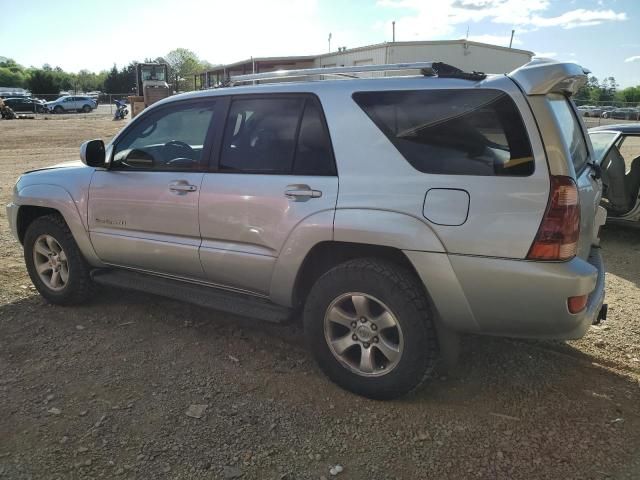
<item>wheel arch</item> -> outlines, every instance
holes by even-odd
[[[419,278],[415,269],[402,250],[393,247],[367,244],[335,241],[325,241],[317,244],[310,250],[304,259],[297,273],[292,295],[292,305],[297,306],[303,304],[311,288],[322,275],[341,263],[360,258],[375,258],[389,261],[409,269]]]
[[[19,205],[16,223],[16,228],[19,240],[23,242],[25,233],[30,224],[36,219],[45,215],[58,214],[62,217],[69,228],[80,250],[89,264],[96,266],[103,266],[93,248],[89,236],[77,207],[72,197],[67,190],[57,185],[41,184],[33,184],[25,187],[19,191],[17,201]]]

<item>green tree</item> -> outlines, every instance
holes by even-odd
[[[36,95],[49,94],[55,93],[56,94],[60,91],[61,85],[60,78],[54,74],[51,70],[38,69],[32,71],[28,82],[28,86],[32,93]]]
[[[135,76],[136,63],[133,62],[119,70],[115,64],[110,71],[104,73],[105,77],[103,81],[104,89],[105,93],[131,93],[135,88],[136,81]]]
[[[12,87],[23,88],[26,86],[26,82],[28,75],[24,68],[12,59],[6,58],[0,61],[0,87]]]
[[[15,72],[8,68],[4,67],[0,67],[0,87],[10,87],[25,88],[25,77],[23,73],[19,71]]]
[[[193,75],[202,70],[201,62],[195,53],[185,48],[178,48],[170,52],[165,56],[165,60],[170,68],[170,77],[173,83],[173,86],[176,91],[186,91],[193,90]]]
[[[616,100],[623,102],[636,103],[640,103],[640,86],[636,86],[634,87],[629,87],[619,91],[616,94]]]

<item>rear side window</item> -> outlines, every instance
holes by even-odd
[[[558,96],[557,98],[550,98],[550,102],[551,108],[558,122],[562,136],[569,149],[572,161],[576,172],[580,172],[586,164],[588,160],[588,152],[582,130],[577,117],[575,115],[571,106],[566,98]]]
[[[309,99],[306,102],[303,116],[301,121],[295,158],[294,164],[293,173],[299,175],[335,175],[335,171],[332,150],[328,134],[320,108],[316,101]]]
[[[271,173],[286,173],[290,171],[296,142],[296,131],[304,102],[303,98],[277,98],[253,98],[233,100],[228,115],[220,163],[220,170],[242,172]]]
[[[531,147],[522,118],[510,97],[503,92],[492,90],[422,90],[416,91],[366,92],[354,93],[353,98],[412,166],[423,173],[462,175],[501,176],[528,176],[534,172],[534,161]]]
[[[227,118],[220,159],[219,170],[223,172],[292,175],[335,175],[334,159],[322,112],[316,99],[299,96],[285,96],[236,98],[232,101]]]

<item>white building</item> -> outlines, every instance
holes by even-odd
[[[270,57],[254,58],[225,65],[218,66],[213,69],[194,76],[194,85],[196,89],[213,87],[230,76],[253,73],[260,73],[283,69],[293,69],[323,67],[348,66],[435,61],[446,63],[466,71],[479,71],[487,73],[506,73],[530,61],[534,53],[529,51],[464,40],[447,40],[441,41],[390,42],[343,50],[319,55],[282,57]]]

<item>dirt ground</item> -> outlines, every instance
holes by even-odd
[[[0,478],[21,479],[139,478],[144,479],[332,479],[328,469],[339,463],[343,468],[337,479],[422,478],[561,479],[640,478],[640,230],[607,227],[602,234],[607,276],[608,321],[575,342],[538,342],[465,336],[458,368],[436,378],[424,390],[396,402],[378,402],[360,398],[339,389],[322,376],[304,347],[300,326],[264,324],[152,296],[113,290],[102,291],[89,306],[69,308],[49,306],[34,292],[24,268],[20,246],[11,238],[3,208],[0,222]],[[90,138],[108,139],[123,125],[106,118],[76,118],[66,116],[49,120],[0,121],[0,204],[8,203],[16,177],[23,171],[78,157],[79,143]],[[207,406],[200,419],[185,415],[193,404]]]

